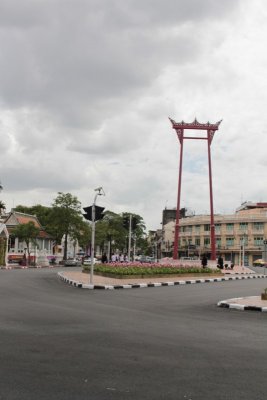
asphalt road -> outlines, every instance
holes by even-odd
[[[74,288],[57,279],[55,270],[0,270],[0,400],[40,400],[121,399],[156,400],[161,399],[180,400],[198,399],[217,400],[266,400],[267,386],[267,313],[252,311],[239,311],[219,308],[215,305],[219,300],[249,295],[258,295],[267,284],[267,280],[260,279],[153,288],[91,291]]]

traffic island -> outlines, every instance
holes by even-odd
[[[267,312],[267,300],[263,300],[262,301],[261,296],[250,296],[248,297],[234,298],[221,301],[217,303],[218,307],[233,309],[243,311],[256,311]]]

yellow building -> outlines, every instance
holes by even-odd
[[[252,265],[254,261],[263,257],[263,243],[267,236],[267,203],[259,203],[245,202],[237,210],[235,214],[229,215],[214,215],[216,242],[216,247],[217,257],[220,253],[226,263],[242,264],[244,259],[244,265]],[[209,256],[211,251],[210,240],[210,215],[194,215],[180,219],[179,257],[200,257],[204,252]],[[173,248],[175,221],[172,220],[163,226],[162,232],[161,251],[162,256],[171,256]]]

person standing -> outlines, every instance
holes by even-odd
[[[101,261],[103,263],[107,263],[107,257],[105,252],[102,256]]]
[[[223,266],[224,262],[222,257],[221,254],[218,258],[218,265],[220,269],[223,269]]]
[[[201,264],[202,262],[202,267],[205,268],[207,266],[208,260],[206,255],[204,254],[202,258]]]

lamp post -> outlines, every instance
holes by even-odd
[[[129,217],[129,230],[128,245],[128,260],[130,263],[131,255],[131,244],[132,228],[132,214],[130,214]]]
[[[91,245],[91,259],[90,278],[90,284],[93,284],[94,263],[94,257],[95,237],[95,215],[96,203],[97,197],[101,195],[105,195],[104,191],[102,187],[100,187],[95,189],[96,193],[94,199],[92,207],[92,226]]]
[[[244,272],[245,260],[245,238],[243,235],[243,239],[242,254],[242,269]]]
[[[245,247],[246,239],[247,235],[243,235],[242,240],[242,269],[244,272],[245,262]]]
[[[264,262],[264,276],[266,271],[266,269],[265,271],[267,260],[267,241],[265,238],[263,242],[264,248],[264,258],[263,256]]]

